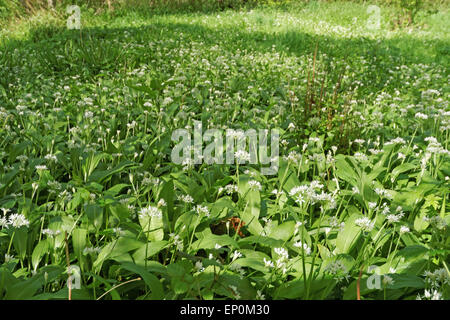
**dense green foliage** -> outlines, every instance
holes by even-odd
[[[40,12],[0,32],[0,297],[7,299],[68,299],[67,264],[81,268],[81,288],[71,290],[73,299],[356,299],[359,276],[361,299],[449,299],[449,212],[450,140],[448,11],[417,16],[417,26],[393,30],[388,22],[397,9],[383,7],[380,30],[367,29],[367,4],[311,2],[212,12],[162,14],[153,11],[131,10],[98,11],[82,6],[82,30],[67,30],[65,11]],[[178,165],[171,162],[172,132],[178,128],[192,128],[200,120],[205,128],[280,129],[281,137],[278,175],[262,176],[258,166],[246,164]],[[238,234],[227,221],[234,216],[245,223]],[[374,274],[380,275],[381,287],[370,286]]]

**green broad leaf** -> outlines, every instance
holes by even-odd
[[[429,222],[425,220],[426,216],[427,216],[426,211],[423,211],[421,210],[418,215],[417,214],[414,220],[414,230],[418,231],[416,232],[421,232],[428,228],[429,224]]]
[[[147,243],[149,244],[144,244],[132,254],[133,259],[137,265],[144,265],[146,257],[149,258],[157,254],[168,246],[168,241],[164,240],[160,241],[150,242]]]
[[[42,258],[49,252],[50,248],[50,247],[49,243],[47,239],[42,239],[36,246],[33,251],[32,256],[32,262],[33,270],[35,270],[36,271],[39,264]]]
[[[217,200],[212,206],[210,216],[211,218],[220,219],[226,217],[228,212],[231,211],[235,210],[233,201],[230,198],[226,197],[222,197]]]
[[[410,260],[414,259],[421,258],[426,255],[429,251],[430,250],[426,247],[421,245],[412,245],[404,248],[398,251],[396,255],[405,258],[405,260]]]
[[[139,215],[139,221],[143,231],[146,235],[148,240],[151,241],[161,241],[164,237],[164,224],[163,217],[161,216],[156,216],[150,217],[146,215],[144,216]]]
[[[392,289],[411,288],[420,289],[425,288],[425,280],[418,276],[410,274],[391,274],[389,275],[393,280],[393,284],[388,287]]]
[[[153,300],[162,300],[164,297],[164,290],[162,285],[159,279],[154,275],[148,271],[143,267],[136,265],[132,263],[125,262],[121,264],[122,268],[138,275],[141,276],[145,283],[150,289],[151,293],[149,297]]]
[[[415,164],[408,162],[407,162],[398,166],[392,170],[391,174],[394,179],[396,179],[400,174],[411,170],[416,168],[417,167]]]
[[[280,159],[279,165],[278,178],[280,185],[285,192],[289,193],[291,189],[295,187],[300,185],[300,181],[298,179],[295,171],[290,169],[292,168],[292,164],[289,165],[289,162],[282,159]]]
[[[245,224],[246,229],[253,235],[260,235],[263,229],[259,221],[259,217],[261,209],[261,199],[260,192],[256,189],[251,189],[248,183],[251,179],[245,176],[241,176],[239,183],[239,192],[240,196],[244,198],[245,204],[246,202],[244,211],[240,213],[240,218]]]
[[[279,240],[288,241],[294,234],[295,226],[295,222],[293,221],[288,221],[283,223],[272,228],[269,234],[269,237]]]
[[[14,248],[18,254],[18,255],[22,260],[25,259],[27,252],[28,229],[27,227],[21,227],[16,229],[15,229],[14,233],[15,232],[13,240],[13,244]]]
[[[115,196],[122,191],[122,189],[126,188],[130,186],[129,184],[116,184],[104,192],[105,197],[106,196],[110,196],[113,197]]]
[[[171,286],[175,293],[176,294],[181,294],[186,293],[192,284],[195,279],[188,273],[192,269],[192,265],[188,265],[186,269],[180,262],[176,263],[170,264],[167,267],[167,273],[171,278]]]
[[[120,237],[120,238],[109,243],[104,247],[103,247],[93,265],[94,270],[97,272],[100,270],[103,263],[105,261],[108,259],[113,259],[135,250],[142,246],[142,242],[132,238],[124,237]]]
[[[138,165],[134,162],[128,160],[124,160],[115,167],[109,170],[96,170],[91,174],[89,176],[89,181],[91,181],[95,182],[102,183],[113,175],[117,173],[122,172],[126,169],[136,168],[137,166]]]
[[[158,199],[162,199],[166,202],[166,206],[161,210],[167,210],[167,217],[169,220],[164,222],[164,225],[168,227],[172,220],[174,213],[174,188],[173,179],[168,179],[170,180],[163,182],[161,190],[157,197]]]
[[[338,177],[352,185],[357,187],[361,176],[360,171],[356,164],[352,160],[350,157],[339,154],[336,157],[336,173]]]
[[[279,247],[283,246],[284,242],[283,240],[279,240],[264,236],[251,236],[240,239],[238,243],[242,246],[250,244],[259,244],[268,247]]]
[[[86,246],[87,240],[87,230],[85,229],[79,228],[75,228],[72,233],[72,240],[73,250],[80,264],[81,269],[84,270],[85,257],[83,255],[83,251]]]
[[[234,239],[227,235],[221,235],[209,234],[209,235],[192,243],[191,247],[193,250],[208,249],[215,249],[216,244],[217,244],[223,247],[237,248],[239,247],[237,243]]]
[[[118,218],[120,221],[124,221],[130,216],[130,212],[128,208],[124,205],[120,203],[114,203],[116,204],[111,204],[107,206],[108,209],[114,217]]]
[[[275,291],[273,295],[274,299],[293,299],[304,298],[306,293],[305,283],[303,279],[299,279],[286,282],[280,285]],[[327,278],[323,278],[321,279],[313,279],[311,283],[310,291],[310,295],[313,299],[317,299],[321,298],[323,299],[322,295],[327,292],[325,290],[329,291],[331,286],[331,290],[336,284],[336,280]]]
[[[361,228],[354,223],[356,219],[360,218],[362,216],[358,214],[354,214],[347,219],[346,218],[344,229],[343,231],[339,232],[336,241],[336,253],[349,253],[352,249],[361,234]]]
[[[263,259],[249,258],[245,257],[247,258],[240,258],[232,262],[231,265],[238,265],[242,267],[248,267],[261,272],[266,273],[268,272],[268,268],[265,266],[264,261]]]
[[[38,275],[33,277],[26,280],[21,280],[17,282],[6,288],[7,292],[5,296],[5,300],[24,300],[33,298],[37,291],[42,287],[44,283],[44,279],[43,275]]]
[[[120,296],[117,289],[111,289],[113,288],[112,284],[116,284],[116,280],[107,280],[98,275],[95,274],[90,272],[85,272],[84,275],[93,277],[94,281],[93,285],[98,285],[94,282],[99,282],[105,286],[105,292],[109,291],[112,300],[121,300]],[[106,298],[101,298],[104,299]]]
[[[236,292],[240,295],[239,299],[246,300],[255,299],[256,294],[256,290],[252,286],[249,279],[245,278],[241,279],[241,277],[233,273],[226,273],[219,276],[218,282],[223,284],[215,286],[215,292],[221,295],[223,295],[233,299],[233,298],[237,298],[231,287],[236,287],[238,292]]]
[[[96,229],[98,229],[102,226],[103,222],[103,209],[101,206],[94,204],[85,204],[84,209],[88,218],[90,223],[93,224]]]
[[[99,164],[101,160],[102,160],[108,157],[109,155],[105,153],[98,153],[96,154],[92,154],[87,157],[84,161],[82,165],[82,169],[84,177],[84,181],[88,181],[87,180],[91,175]],[[96,181],[91,179],[90,179],[90,181]]]

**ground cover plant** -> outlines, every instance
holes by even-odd
[[[81,29],[67,29],[66,3],[4,23],[0,36],[0,291],[1,299],[332,299],[449,299],[449,180],[450,172],[449,43],[448,10],[444,5],[432,12],[416,11],[410,25],[392,25],[401,9],[380,3],[380,29],[369,27],[368,3],[295,1],[191,9],[160,7],[150,9],[112,4],[114,9],[81,3]],[[234,164],[175,162],[170,157],[175,146],[172,133],[179,128],[192,130],[200,124],[205,129],[264,130],[278,129],[280,135],[277,173],[262,175],[260,166],[248,162],[248,153],[237,153]],[[68,283],[69,273],[76,280]]]

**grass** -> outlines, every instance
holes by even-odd
[[[64,8],[39,12],[0,31],[0,189],[0,279],[0,297],[10,299],[137,299],[356,299],[358,289],[362,299],[449,299],[448,241],[449,205],[449,144],[448,11],[445,7],[433,14],[418,13],[416,25],[394,30],[389,23],[397,9],[381,7],[381,29],[367,29],[367,4],[313,2],[261,6],[248,9],[200,12],[167,12],[118,8],[111,12],[81,7],[82,30],[67,30]],[[278,129],[280,133],[279,171],[274,175],[261,175],[259,164],[175,164],[170,155],[175,144],[170,135],[178,128],[193,128],[199,120],[205,129]],[[66,288],[68,265],[80,269],[80,288]]]

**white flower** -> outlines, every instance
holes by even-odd
[[[288,259],[289,257],[288,251],[284,248],[280,247],[278,248],[274,248],[275,253],[280,256],[284,259]]]
[[[182,195],[177,198],[182,202],[187,203],[193,203],[194,199],[189,195]]]
[[[247,152],[243,150],[239,150],[235,152],[235,156],[239,163],[241,163],[245,161],[250,161],[250,154]]]
[[[289,122],[288,129],[290,131],[296,130],[295,129],[295,125],[291,122],[290,124]]]
[[[255,180],[250,180],[248,183],[251,189],[253,190],[257,190],[261,191],[262,189],[261,183]]]
[[[372,222],[369,218],[365,217],[363,217],[355,220],[355,224],[362,228],[365,231],[370,232],[374,227],[375,222],[374,221]]]
[[[410,231],[409,227],[405,226],[401,226],[400,229],[400,234],[402,234],[410,232]]]
[[[0,220],[0,227],[4,228],[8,228],[9,224],[9,223],[6,217],[1,217]]]
[[[355,159],[361,162],[368,161],[368,159],[367,155],[364,155],[366,154],[360,152],[356,152],[354,155]]]
[[[14,256],[12,255],[10,255],[6,253],[4,256],[5,262],[6,263],[7,263],[14,259]]]
[[[332,275],[335,280],[340,281],[347,278],[349,276],[348,271],[344,264],[343,264],[341,260],[336,260],[336,261],[329,264],[324,268],[324,272],[329,274]]]
[[[19,228],[23,226],[29,226],[29,222],[25,217],[23,214],[13,214],[9,216],[9,219],[8,224],[15,228]]]
[[[195,267],[198,272],[203,272],[204,270],[204,269],[203,265],[201,261],[197,261],[195,264]]]
[[[303,245],[301,241],[298,241],[293,244],[294,247],[298,247],[299,248],[303,247],[303,248],[305,255],[310,255],[311,251],[311,249],[305,242]]]
[[[164,199],[160,199],[157,204],[157,207],[165,207],[167,204],[165,200]]]
[[[265,259],[267,258],[263,258],[263,261],[266,267],[271,268],[275,267],[274,266],[273,262],[270,260]]]
[[[373,210],[374,209],[376,208],[377,204],[376,202],[369,202],[368,205],[369,209]]]
[[[426,282],[430,284],[432,288],[439,288],[442,284],[450,285],[450,277],[447,271],[443,268],[439,269],[437,269],[433,272],[428,271],[428,270],[424,272],[425,280]]]
[[[89,119],[93,118],[94,115],[93,112],[89,111],[87,111],[84,113],[84,117],[87,119]]]
[[[47,154],[44,158],[49,161],[56,162],[57,162],[57,157],[55,155],[51,154]]]
[[[237,252],[237,250],[233,252],[232,257],[232,261],[233,261],[243,256],[242,255],[238,250]]]
[[[142,208],[139,212],[139,216],[140,218],[149,217],[156,217],[161,218],[162,216],[162,212],[158,207],[154,207],[150,205],[147,207]]]
[[[427,120],[425,119],[428,119],[428,116],[425,114],[419,112],[415,114],[415,118]]]
[[[47,170],[48,168],[44,165],[36,165],[35,168],[37,170]]]
[[[391,214],[386,217],[386,218],[388,222],[388,223],[392,223],[399,222],[401,220],[402,216],[400,215]]]
[[[200,215],[203,214],[208,217],[210,216],[208,207],[199,205],[198,204],[195,208],[196,213]]]
[[[55,236],[60,234],[62,232],[59,230],[43,229],[42,232],[42,234],[49,236],[47,237],[53,238]]]
[[[392,285],[394,282],[394,280],[392,279],[393,278],[387,275],[384,275],[383,279],[382,281],[385,286],[390,285]]]

